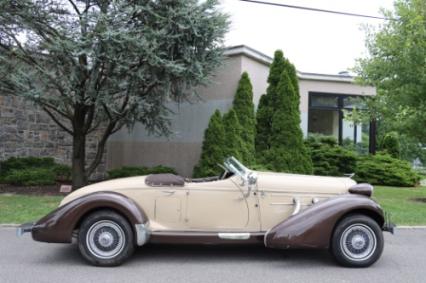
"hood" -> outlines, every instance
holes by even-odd
[[[347,177],[338,177],[320,176],[306,175],[282,173],[266,172],[257,172],[258,176],[258,188],[265,190],[282,190],[300,192],[300,191],[307,192],[331,194],[336,194],[347,193],[350,187],[356,184],[355,181]]]
[[[61,206],[75,199],[88,194],[101,191],[110,191],[119,192],[124,190],[135,189],[140,189],[146,187],[145,180],[146,176],[138,176],[136,177],[130,177],[110,180],[97,183],[86,186],[79,189],[66,196],[61,202],[60,205]]]

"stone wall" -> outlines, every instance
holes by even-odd
[[[49,116],[33,103],[26,101],[22,98],[10,96],[5,96],[0,94],[0,160],[4,160],[12,157],[25,157],[29,156],[42,157],[53,157],[57,163],[71,165],[72,143],[72,139],[70,135],[61,129],[51,120]],[[94,157],[96,150],[97,135],[95,134],[88,136],[86,153],[88,162]],[[104,159],[91,179],[99,179],[105,177],[105,154]]]

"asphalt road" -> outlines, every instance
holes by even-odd
[[[128,282],[241,282],[354,282],[426,282],[426,229],[398,229],[395,236],[385,233],[385,249],[381,259],[370,268],[357,269],[338,267],[327,251],[286,251],[272,250],[261,247],[187,246],[150,246],[139,248],[132,258],[123,266],[112,268],[100,268],[87,265],[80,256],[76,245],[50,244],[34,242],[28,234],[21,238],[16,238],[14,228],[0,228],[0,282],[56,282],[60,283],[71,282],[117,282],[121,283]]]

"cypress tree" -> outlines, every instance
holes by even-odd
[[[312,173],[312,161],[303,141],[303,135],[300,125],[300,112],[299,107],[300,99],[297,72],[295,68],[283,55],[283,51],[279,50],[274,53],[274,59],[270,67],[270,72],[268,78],[268,86],[266,94],[261,97],[259,104],[257,115],[257,125],[256,148],[258,162],[273,170],[298,173]]]
[[[228,113],[224,115],[223,119],[223,123],[225,131],[225,136],[226,144],[224,148],[224,152],[226,157],[233,156],[241,161],[246,152],[244,151],[245,147],[244,143],[242,139],[242,129],[235,111],[231,108]]]
[[[243,144],[243,148],[240,149],[241,155],[241,161],[245,164],[250,165],[255,163],[255,146],[256,126],[255,109],[254,111],[253,94],[252,86],[248,73],[244,72],[241,77],[233,103],[233,108],[238,119],[238,121],[241,126],[241,137]]]
[[[272,125],[272,118],[275,111],[274,103],[276,92],[277,87],[280,80],[280,76],[285,68],[286,63],[283,54],[282,50],[277,50],[274,55],[273,63],[270,66],[270,70],[267,82],[269,84],[267,89],[266,94],[262,95],[259,102],[256,119],[257,120],[256,127],[256,137],[255,144],[257,156],[261,159],[264,151],[270,148],[270,133]]]
[[[221,170],[217,165],[217,163],[222,164],[224,159],[225,155],[224,149],[226,148],[225,139],[225,132],[222,119],[221,114],[217,109],[210,119],[209,124],[206,130],[205,130],[201,156],[198,164],[194,167],[193,174],[194,177],[201,177],[214,176],[220,174]]]
[[[292,80],[289,75],[292,75],[292,72],[283,72],[276,90],[276,94],[274,102],[276,109],[272,117],[270,136],[270,148],[264,152],[264,162],[266,166],[275,171],[310,174],[312,173],[312,160],[306,147],[303,140],[303,133],[300,127],[300,115],[299,104],[300,98],[298,93],[293,86]],[[288,62],[290,70],[295,68]]]

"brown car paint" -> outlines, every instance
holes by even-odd
[[[357,184],[349,188],[349,193],[356,194],[364,195],[369,197],[372,195],[373,191],[373,186],[369,184],[365,183],[360,183],[362,184]]]
[[[359,212],[370,216],[377,221],[380,227],[383,227],[384,221],[383,211],[378,204],[371,199],[365,196],[353,194],[346,194],[337,196],[316,204],[297,214],[289,218],[272,228],[265,236],[265,244],[267,247],[284,249],[289,248],[329,248],[331,238],[335,226],[344,215],[354,212]]]
[[[148,219],[142,209],[132,200],[121,194],[113,192],[95,192],[76,199],[58,208],[35,223],[32,229],[32,236],[34,240],[43,242],[60,243],[70,243],[72,239],[72,235],[73,231],[77,226],[81,220],[86,214],[98,209],[112,209],[123,215],[133,227],[136,224],[142,224],[146,223]]]

